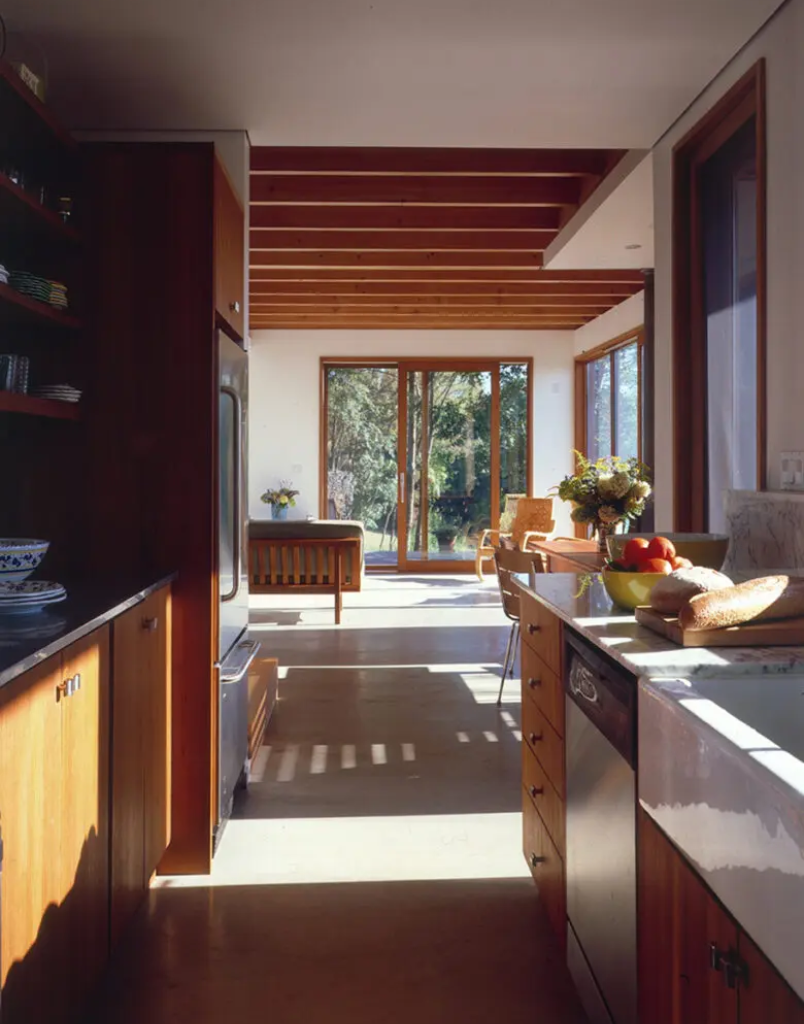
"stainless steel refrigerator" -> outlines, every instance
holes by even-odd
[[[218,668],[219,678],[218,820],[214,832],[215,846],[231,813],[236,787],[245,784],[248,743],[248,670],[260,646],[248,638],[247,502],[247,436],[248,358],[244,349],[218,330],[219,374],[219,591],[220,595]]]

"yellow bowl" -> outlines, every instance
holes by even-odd
[[[655,536],[664,536],[674,544],[678,556],[688,558],[694,565],[719,570],[723,567],[729,543],[729,536],[714,534],[672,533],[629,533],[611,535],[606,538],[610,559],[615,560],[621,558],[625,545],[630,539],[641,537],[649,539]]]
[[[641,605],[646,605],[650,603],[650,596],[653,588],[657,582],[665,577],[663,573],[645,573],[621,571],[612,571],[603,569],[602,574],[603,582],[609,595],[616,604],[623,608],[632,610]]]

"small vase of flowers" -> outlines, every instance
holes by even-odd
[[[635,458],[625,459],[609,457],[592,462],[576,450],[577,470],[576,475],[565,477],[556,490],[559,498],[572,503],[571,519],[576,523],[590,524],[596,533],[601,552],[606,552],[606,536],[615,531],[620,525],[637,518],[643,513],[652,493],[648,467]]]
[[[292,488],[289,482],[281,481],[279,488],[266,490],[260,497],[263,502],[271,505],[273,519],[282,520],[287,518],[288,510],[296,505],[295,499],[300,492]]]

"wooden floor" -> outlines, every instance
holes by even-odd
[[[92,1017],[93,1024],[218,1024],[238,1020],[264,1020],[276,1024],[448,1024],[581,1024],[584,1020],[521,855],[518,680],[510,681],[502,710],[494,704],[507,631],[493,580],[482,584],[469,577],[388,577],[369,577],[364,593],[347,597],[343,627],[334,627],[326,598],[259,598],[252,606],[253,632],[283,667],[278,708],[254,767],[250,788],[225,831],[210,879],[164,879],[127,938]]]

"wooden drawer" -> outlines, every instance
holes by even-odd
[[[564,803],[548,778],[545,771],[527,744],[522,743],[522,779],[524,787],[538,811],[552,840],[562,857],[565,853],[565,831],[566,823]]]
[[[522,639],[546,664],[560,679],[562,673],[562,635],[561,620],[531,596],[523,593],[520,606]]]
[[[538,888],[539,894],[562,950],[566,947],[566,900],[564,864],[528,794],[523,791],[523,850],[527,862]]]
[[[536,756],[547,776],[563,801],[564,797],[564,742],[532,700],[527,699],[522,701],[522,733],[527,745]]]
[[[523,704],[526,696],[533,700],[560,736],[564,737],[565,707],[565,698],[563,685],[559,676],[554,673],[529,645],[523,643],[521,649],[521,671],[523,695]]]

